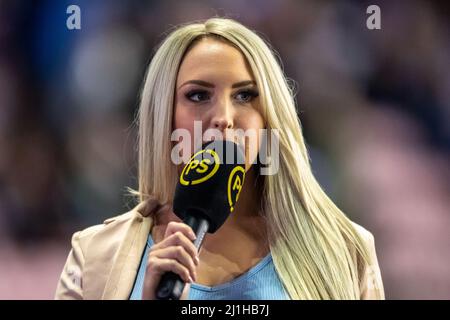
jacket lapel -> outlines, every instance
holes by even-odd
[[[84,299],[128,299],[132,289],[151,227],[153,219],[149,216],[143,216],[140,211],[146,203],[142,203],[127,214],[105,221],[106,224],[103,230],[94,235],[90,242],[89,249],[85,260],[84,273],[84,282],[90,286],[83,288]]]
[[[144,248],[146,244],[150,228],[150,218],[140,216],[134,218],[125,236],[114,263],[104,290],[102,298],[106,300],[115,299],[125,300],[129,298],[137,273],[142,256]]]

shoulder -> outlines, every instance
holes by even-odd
[[[146,233],[145,229],[150,226],[152,220],[150,216],[145,216],[146,203],[142,202],[131,210],[104,220],[102,224],[95,225],[74,233],[72,237],[71,248],[59,280],[55,296],[56,299],[82,299],[92,297],[100,297],[105,283],[113,265],[115,257],[122,247],[128,250],[131,243],[135,243],[136,235]],[[127,244],[125,248],[122,244]]]
[[[101,224],[95,225],[74,233],[71,242],[71,248],[60,276],[55,293],[55,299],[85,299],[85,294],[84,290],[85,284],[85,266],[87,262],[92,260],[91,258],[108,249],[108,241],[108,237],[96,236],[102,234],[109,228],[107,227],[120,219],[128,220],[131,213],[126,213],[106,220]],[[94,248],[97,244],[103,249]],[[116,231],[111,234],[116,234]],[[109,241],[111,244],[114,241]]]
[[[139,224],[145,220],[147,221],[146,225],[152,223],[152,213],[158,210],[160,206],[156,200],[150,199],[149,200],[143,201],[127,212],[111,217],[103,221],[103,223],[89,227],[75,233],[72,238],[72,246],[77,245],[83,249],[94,243],[105,242],[109,245],[114,243],[122,238],[137,224]]]
[[[80,231],[74,233],[72,237],[72,246],[76,246],[82,249],[89,245],[94,238],[96,241],[107,240],[108,242],[112,238],[115,240],[120,239],[129,231],[131,226],[137,223],[139,224],[145,220],[150,224],[152,223],[152,214],[161,208],[158,202],[152,198],[141,202],[129,211],[109,218],[105,220],[100,224],[88,227]]]
[[[135,222],[142,222],[145,217],[142,214],[142,208],[145,207],[145,203],[141,203],[129,211],[106,219],[103,223],[91,226],[74,233],[72,237],[72,247],[76,247],[80,248],[82,252],[86,252],[86,249],[93,243],[104,242],[104,241],[113,243],[116,240],[121,239],[130,228],[131,225]]]
[[[131,211],[115,216],[109,218],[103,221],[103,223],[91,226],[81,230],[74,233],[73,237],[80,242],[85,242],[90,240],[94,236],[107,230],[112,229],[116,229],[125,224],[132,219],[135,214],[136,213],[132,211]]]

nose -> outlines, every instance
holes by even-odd
[[[220,117],[215,117],[217,118],[213,119],[213,128],[218,130],[223,131],[227,129],[231,129],[233,127],[232,122],[228,119],[224,117],[218,118]]]
[[[230,129],[234,127],[233,112],[233,107],[231,104],[231,102],[226,99],[221,100],[223,101],[217,103],[214,107],[211,119],[211,127],[220,131],[225,131],[226,129]]]

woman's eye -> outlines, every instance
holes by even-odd
[[[194,102],[203,102],[208,100],[211,98],[209,92],[202,90],[194,90],[185,94],[186,98],[191,101]],[[249,102],[259,95],[257,91],[253,90],[244,90],[235,94],[234,98],[238,100],[239,102],[243,103],[247,103]]]
[[[251,90],[245,90],[237,93],[235,97],[241,102],[249,102],[255,98],[259,95],[257,91]]]
[[[189,92],[185,95],[187,99],[188,99],[194,102],[201,102],[206,100],[209,99],[209,95],[208,92],[204,91],[193,91]]]

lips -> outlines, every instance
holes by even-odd
[[[231,141],[237,144],[242,147],[244,146],[244,144],[241,137],[234,135],[229,135],[225,134],[225,137],[221,137],[220,139],[216,139],[214,136],[209,139],[204,139],[202,140],[202,144],[208,143],[213,141],[220,140]]]

